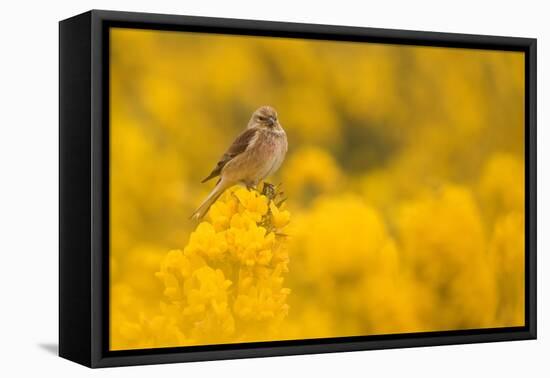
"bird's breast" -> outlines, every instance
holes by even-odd
[[[238,181],[256,183],[277,170],[284,159],[287,147],[286,136],[284,133],[261,130],[254,142],[246,151],[229,162],[224,169],[224,175],[233,181]]]
[[[264,151],[262,162],[263,164],[260,175],[262,179],[276,171],[280,166],[285,156],[287,148],[287,142],[285,132],[266,132],[265,138],[262,138],[263,145],[260,149]]]

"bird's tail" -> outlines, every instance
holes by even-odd
[[[194,219],[199,220],[203,218],[206,214],[210,208],[220,196],[221,196],[229,186],[221,179],[207,197],[197,209],[191,216],[190,219]]]

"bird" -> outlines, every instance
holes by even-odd
[[[254,188],[264,179],[278,170],[283,162],[288,149],[288,143],[286,133],[279,121],[277,112],[272,106],[264,105],[254,111],[246,127],[237,137],[221,157],[212,172],[200,182],[204,183],[214,178],[219,177],[215,187],[191,216],[191,219],[200,220],[205,216],[210,208],[227,189],[235,185],[243,185],[250,189]]]

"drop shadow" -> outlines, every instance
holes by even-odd
[[[58,344],[56,343],[39,343],[38,346],[40,348],[51,354],[58,355]]]

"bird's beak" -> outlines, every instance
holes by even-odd
[[[277,120],[273,117],[269,117],[270,125],[271,126],[275,126],[277,124]]]

